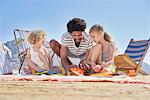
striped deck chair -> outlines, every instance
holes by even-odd
[[[140,68],[143,66],[141,66],[145,56],[150,44],[150,39],[148,40],[144,40],[136,41],[132,39],[130,40],[132,41],[130,41],[128,46],[126,50],[125,49],[125,54],[119,55],[114,58],[114,60],[116,67],[117,67],[116,72],[120,71],[124,71],[125,73],[129,75],[129,71],[132,70],[136,71],[135,72],[136,75],[139,71],[142,75],[148,75]]]

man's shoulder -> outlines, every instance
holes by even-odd
[[[69,33],[65,33],[62,35],[61,42],[62,45],[67,45],[72,42],[71,34]]]
[[[68,32],[67,32],[63,34],[62,37],[63,38],[65,39],[69,39],[71,36],[72,35]]]
[[[88,41],[90,38],[89,34],[88,34],[85,32],[83,32],[83,35],[84,39]]]

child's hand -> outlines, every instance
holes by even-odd
[[[85,72],[90,69],[91,69],[91,66],[85,63],[84,65],[80,64],[79,68],[81,69]]]
[[[100,71],[102,67],[99,65],[95,65],[97,66],[92,67],[95,72],[99,72]]]
[[[85,63],[86,70],[87,69],[91,69],[91,66],[89,64]]]
[[[95,66],[97,65],[93,62],[91,61],[89,62],[90,66]]]
[[[86,60],[85,60],[81,62],[80,63],[79,67],[85,71],[88,70],[92,69],[91,68],[91,66],[96,66],[96,64],[94,62]]]

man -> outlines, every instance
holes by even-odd
[[[75,18],[71,20],[67,23],[67,28],[68,32],[64,34],[63,35],[61,39],[61,44],[59,44],[56,40],[52,40],[50,41],[50,45],[53,51],[61,58],[61,62],[63,66],[66,70],[70,71],[71,65],[73,64],[69,59],[68,57],[76,58],[80,58],[81,60],[80,64],[81,63],[86,59],[89,53],[90,48],[92,48],[94,44],[94,43],[91,39],[87,33],[85,33],[86,25],[85,21],[79,18]]]

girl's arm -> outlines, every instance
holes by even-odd
[[[104,64],[102,64],[102,67],[104,67],[108,66],[114,62],[115,51],[115,47],[114,44],[110,43],[112,44],[109,44],[110,53],[109,58],[110,60]]]
[[[111,65],[114,61],[114,56],[115,46],[111,43],[110,45],[109,43],[109,47],[110,51],[109,49],[110,53],[109,58],[110,60],[109,61],[105,63],[100,65],[100,66],[97,65],[93,67],[94,71],[96,72],[100,72],[102,68],[103,70],[103,68],[108,66]]]
[[[45,55],[48,59],[49,65],[50,63],[50,67],[52,70],[53,66],[53,61],[51,57],[48,53],[47,49],[45,47],[44,50]]]
[[[38,68],[36,64],[31,60],[30,49],[28,49],[27,52],[27,64],[29,69],[32,70],[38,71],[42,69]]]

